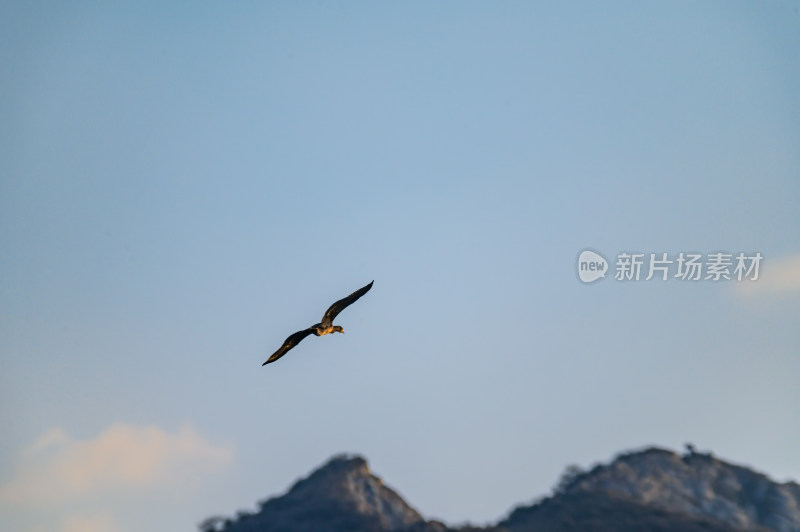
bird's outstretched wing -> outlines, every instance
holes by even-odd
[[[340,312],[353,303],[370,290],[374,282],[374,280],[367,285],[361,288],[344,298],[337,301],[331,305],[325,313],[321,321],[322,327],[330,327],[335,318]]]
[[[313,327],[299,331],[289,336],[278,350],[270,356],[268,360],[262,364],[262,366],[275,361],[282,357],[287,352],[309,335],[313,333],[314,329]]]

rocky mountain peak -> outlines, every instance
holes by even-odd
[[[641,503],[690,515],[712,518],[737,528],[766,528],[779,532],[795,532],[800,529],[800,486],[794,483],[780,484],[753,470],[719,460],[709,453],[699,453],[689,446],[689,451],[682,455],[671,451],[655,448],[620,455],[610,464],[596,467],[591,471],[575,477],[565,489],[565,493],[598,492],[619,496]]]
[[[357,530],[367,532],[382,532],[406,529],[424,521],[423,517],[380,479],[371,473],[367,461],[359,455],[337,455],[308,476],[296,482],[285,495],[261,502],[258,513],[251,514],[240,514],[237,519],[213,523],[212,531],[237,532],[318,531],[321,523],[325,523],[325,530]]]
[[[296,483],[289,493],[299,498],[324,499],[336,502],[362,515],[375,518],[381,524],[381,530],[394,530],[404,528],[423,520],[422,516],[412,508],[393,490],[384,484],[382,479],[371,473],[366,459],[357,455],[338,455],[306,478]]]

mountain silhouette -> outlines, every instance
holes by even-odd
[[[454,528],[437,521],[427,520],[395,491],[370,471],[367,461],[359,455],[338,455],[303,479],[299,480],[284,494],[262,502],[255,513],[239,512],[235,518],[211,517],[199,525],[202,532],[478,532],[798,532],[800,528],[800,485],[793,482],[780,484],[749,468],[722,461],[707,453],[698,453],[690,446],[684,455],[655,447],[621,454],[611,462],[585,472],[574,466],[568,468],[552,495],[532,504],[518,507],[494,526]]]

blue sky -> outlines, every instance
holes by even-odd
[[[679,449],[686,441],[784,480],[799,480],[800,326],[800,15],[797,2],[434,3],[109,4],[89,3],[0,7],[0,250],[0,420],[5,428],[0,458],[0,525],[3,529],[112,532],[191,529],[205,517],[253,507],[339,451],[363,453],[374,469],[426,515],[453,522],[494,520],[515,505],[547,493],[567,464],[591,465],[625,449],[654,444]],[[602,252],[613,263],[618,253],[759,252],[765,257],[758,282],[579,282],[575,259],[585,247]],[[330,303],[374,279],[373,290],[339,316],[347,334],[308,339],[276,364],[260,366],[288,334],[316,322]]]

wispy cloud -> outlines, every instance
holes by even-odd
[[[774,260],[765,259],[761,267],[761,271],[757,281],[745,281],[734,283],[736,293],[741,296],[746,297],[765,295],[784,295],[794,293],[800,293],[800,255],[794,255]]]
[[[85,515],[74,515],[64,518],[60,526],[60,532],[120,532],[121,530],[111,516],[106,513],[101,514]]]
[[[184,427],[173,434],[154,426],[137,426],[122,424],[114,424],[93,439],[80,440],[72,439],[59,429],[50,429],[22,452],[16,474],[11,480],[0,487],[0,503],[16,506],[50,504],[68,502],[92,495],[115,493],[181,491],[197,486],[206,476],[227,466],[233,458],[233,447],[216,445],[207,441],[190,427]]]
[[[69,443],[69,439],[61,428],[54,428],[47,431],[32,444],[24,450],[24,455],[28,456],[35,455],[42,452],[51,447],[57,447]]]

